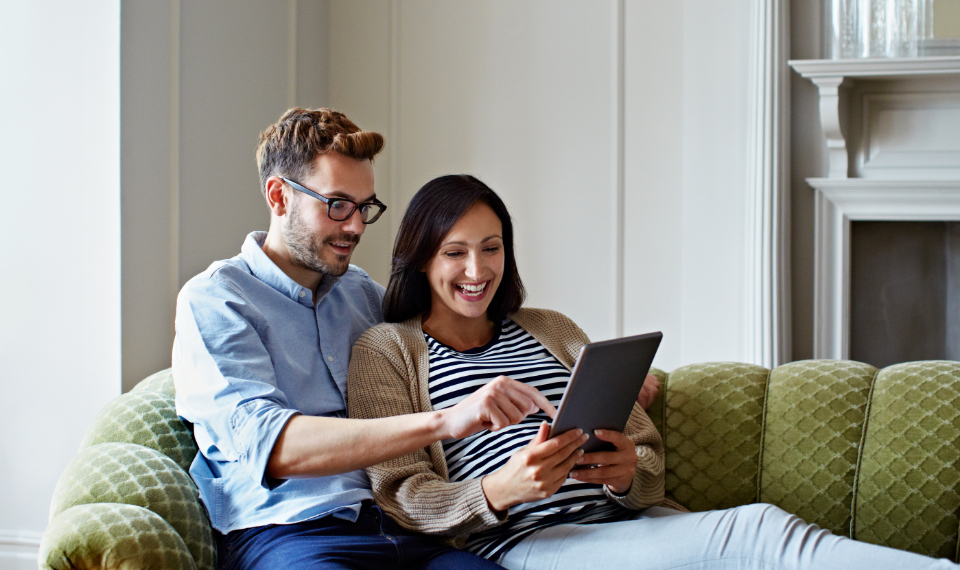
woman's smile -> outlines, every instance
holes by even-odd
[[[460,296],[469,301],[473,301],[482,300],[486,295],[486,287],[491,282],[487,281],[479,283],[464,283],[456,284],[455,286]]]

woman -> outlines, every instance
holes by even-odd
[[[955,568],[951,563],[834,536],[770,505],[754,505],[705,513],[687,513],[664,499],[663,447],[660,436],[641,407],[636,406],[623,433],[600,431],[596,436],[615,445],[616,451],[584,454],[577,449],[587,436],[573,431],[547,440],[546,416],[534,414],[518,424],[445,441],[367,470],[378,504],[400,524],[414,531],[450,537],[453,542],[510,568],[582,568],[587,560],[591,567],[694,568]],[[512,223],[502,200],[482,182],[470,176],[445,176],[429,182],[415,195],[403,219],[394,248],[392,272],[384,303],[385,324],[369,329],[353,348],[348,399],[350,416],[368,418],[445,409],[503,375],[535,387],[557,406],[578,351],[588,338],[573,322],[557,312],[521,308],[525,294],[514,260]],[[577,465],[599,465],[587,470]]]

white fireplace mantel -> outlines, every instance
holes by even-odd
[[[806,179],[815,191],[814,358],[849,359],[851,307],[850,290],[850,234],[852,221],[960,221],[960,56],[917,58],[789,61],[792,68],[819,87],[821,123],[829,161],[827,177]]]
[[[868,80],[926,78],[937,76],[960,75],[960,56],[939,56],[935,57],[824,60],[791,60],[788,64],[802,76],[810,80],[818,87],[820,96],[820,116],[827,147],[829,167],[828,178],[848,178],[850,171],[850,164],[847,139],[849,135],[842,89],[856,82]]]

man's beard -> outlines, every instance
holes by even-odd
[[[336,262],[332,264],[323,260],[322,255],[323,248],[326,244],[337,243],[359,243],[360,235],[342,233],[338,235],[329,235],[321,237],[314,236],[305,226],[299,212],[296,200],[290,206],[288,220],[284,225],[282,234],[291,256],[291,261],[294,265],[320,273],[335,276],[342,276],[348,268],[350,256],[335,254]]]

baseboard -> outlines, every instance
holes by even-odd
[[[0,570],[36,570],[42,533],[37,532],[10,530],[0,530]]]

